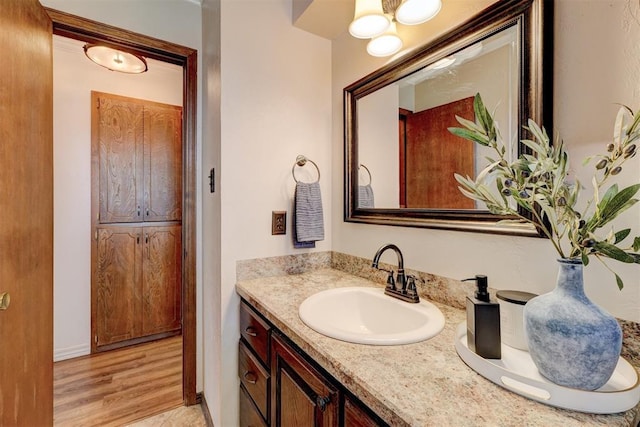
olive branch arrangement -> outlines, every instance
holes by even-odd
[[[606,236],[600,237],[595,233],[639,201],[634,197],[640,189],[640,184],[634,184],[620,190],[617,184],[610,185],[601,197],[601,190],[611,177],[619,174],[625,161],[635,156],[639,150],[635,143],[640,137],[640,111],[635,113],[625,105],[621,107],[616,118],[612,143],[608,144],[606,153],[593,156],[585,160],[584,165],[593,159],[597,159],[592,182],[593,196],[579,213],[577,205],[582,187],[580,182],[568,183],[566,179],[569,169],[568,155],[561,140],[552,145],[545,130],[530,119],[525,127],[534,138],[520,141],[532,152],[522,154],[510,164],[505,158],[506,150],[492,116],[483,104],[480,94],[476,94],[474,101],[475,122],[456,116],[461,128],[453,127],[448,130],[458,136],[493,149],[496,157],[487,157],[489,164],[475,179],[455,174],[461,192],[467,197],[485,203],[490,213],[515,216],[517,221],[524,221],[532,224],[551,241],[561,258],[580,258],[585,266],[589,263],[589,255],[595,256],[614,274],[619,289],[623,289],[623,281],[603,260],[607,258],[626,263],[640,263],[640,236],[635,237],[632,243],[622,244],[632,231],[628,228],[614,232],[613,225]],[[512,202],[531,213],[531,217],[523,216]],[[562,246],[566,239],[571,248],[566,253]],[[498,189],[497,195],[489,189],[493,183]]]

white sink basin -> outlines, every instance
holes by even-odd
[[[414,343],[426,340],[435,336],[443,329],[445,323],[443,314],[436,306],[426,300],[416,303],[407,303],[386,295],[383,289],[362,287],[343,287],[319,292],[306,299],[299,307],[299,316],[306,325],[324,335],[341,340],[354,343],[376,345],[394,345]]]

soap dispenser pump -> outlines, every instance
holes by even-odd
[[[488,290],[488,280],[486,275],[477,275],[473,278],[465,279],[462,281],[476,281],[477,287],[474,298],[468,296],[466,300],[467,330],[467,343],[469,348],[481,357],[489,359],[501,359],[500,320],[500,308],[497,302],[491,300]]]

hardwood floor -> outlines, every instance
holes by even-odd
[[[182,392],[182,336],[177,336],[141,345],[54,363],[54,425],[58,427],[121,426],[183,405]]]

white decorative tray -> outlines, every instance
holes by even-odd
[[[503,344],[501,349],[502,359],[485,359],[470,350],[467,345],[466,330],[466,323],[461,323],[458,328],[456,334],[455,348],[461,359],[471,368],[489,380],[513,392],[548,405],[589,413],[606,414],[624,412],[636,406],[640,400],[640,382],[636,370],[624,359],[620,358],[612,377],[604,386],[594,391],[588,391],[570,388],[554,384],[540,375],[528,352],[510,347]]]

